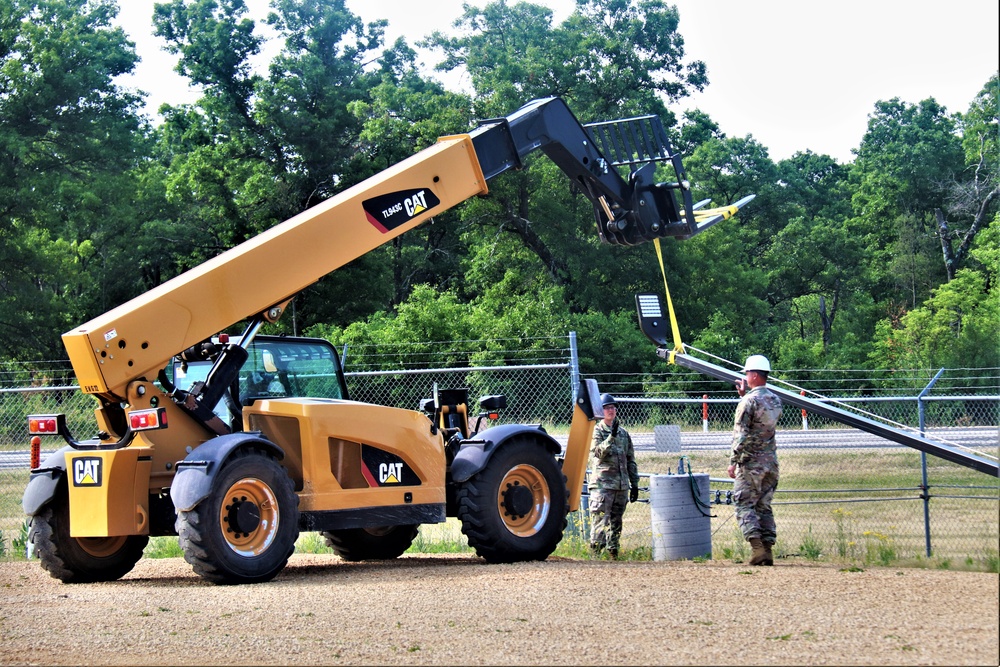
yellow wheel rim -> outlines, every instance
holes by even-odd
[[[544,526],[551,507],[551,492],[542,472],[532,465],[520,464],[508,471],[501,482],[498,490],[497,505],[501,517],[508,531],[519,537],[528,537],[535,534]]]
[[[277,534],[280,512],[275,494],[268,484],[257,478],[243,478],[234,483],[225,494],[220,511],[220,528],[227,544],[236,554],[249,557],[261,554],[272,544]]]

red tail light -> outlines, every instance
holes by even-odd
[[[60,435],[61,426],[64,422],[64,415],[60,414],[55,414],[51,415],[28,415],[28,430],[30,435]]]
[[[167,428],[167,417],[165,408],[155,408],[153,409],[140,410],[129,413],[129,426],[131,431],[140,431]]]

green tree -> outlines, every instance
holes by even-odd
[[[925,303],[905,314],[898,320],[885,319],[879,323],[871,358],[872,364],[878,368],[995,368],[1000,366],[1000,329],[996,326],[1000,319],[1000,216],[996,216],[978,236],[970,252],[980,267],[959,269],[952,280],[936,288]]]
[[[940,259],[940,242],[935,236],[937,227],[934,210],[943,206],[946,184],[964,169],[963,151],[955,120],[932,98],[913,105],[893,99],[877,102],[852,168],[854,218],[851,223],[851,232],[863,239],[872,255],[873,290],[883,302],[914,307],[923,301],[934,287],[947,278]]]
[[[131,273],[125,270],[134,252],[131,241],[136,211],[129,195],[135,188],[133,169],[142,161],[144,128],[138,112],[141,97],[116,85],[115,78],[132,70],[137,58],[122,29],[110,27],[118,6],[111,0],[4,0],[0,5],[0,235],[4,240],[0,248],[0,355],[20,360],[63,357],[59,335],[89,315],[109,307],[137,287]]]
[[[470,100],[465,96],[445,91],[442,86],[421,76],[414,65],[412,49],[398,41],[393,50],[396,55],[391,67],[383,69],[380,82],[372,87],[366,99],[353,102],[349,109],[362,124],[356,154],[363,157],[357,166],[358,174],[373,175],[409,157],[418,151],[437,142],[439,137],[467,131],[471,122]],[[457,211],[445,211],[425,225],[393,240],[390,244],[374,251],[372,260],[385,265],[391,278],[381,307],[402,304],[415,285],[425,284],[444,289],[457,288],[460,274],[459,264],[466,251],[461,239],[461,224]]]
[[[1000,78],[995,74],[979,93],[960,123],[966,168],[948,187],[945,206],[934,209],[946,273],[949,280],[953,279],[957,270],[964,264],[977,234],[984,228],[998,209],[1000,198],[1000,134],[998,106],[1000,95]],[[961,226],[957,228],[948,219],[958,218]]]
[[[726,204],[753,193],[757,197],[735,218],[719,223],[708,232],[676,245],[679,290],[673,294],[681,323],[695,332],[695,346],[734,338],[735,347],[750,347],[759,351],[770,350],[776,334],[775,326],[787,320],[787,299],[770,289],[768,278],[767,252],[788,219],[788,213],[777,188],[778,172],[766,149],[752,137],[711,139],[697,148],[685,162],[689,178],[702,192],[711,193],[715,205]],[[704,337],[701,332],[710,326],[712,330]]]
[[[842,323],[844,313],[851,313],[864,298],[866,284],[857,268],[867,262],[863,245],[846,226],[851,212],[847,169],[828,156],[804,152],[779,163],[779,188],[791,217],[787,225],[776,234],[767,252],[765,265],[769,267],[769,284],[777,302],[787,302],[789,319],[783,332],[777,355],[785,367],[812,367],[854,363],[856,344],[845,344],[855,340],[858,332]],[[870,336],[872,324],[860,334],[864,341]]]
[[[478,117],[504,116],[530,100],[556,95],[564,97],[579,119],[586,122],[652,112],[673,123],[662,100],[678,100],[707,83],[702,62],[685,63],[676,10],[660,1],[596,0],[578,3],[577,10],[559,26],[553,25],[551,10],[525,2],[511,3],[501,0],[479,8],[468,6],[456,23],[458,37],[435,33],[424,43],[443,52],[439,70],[466,69],[474,89],[473,112]],[[515,238],[516,246],[505,244],[504,262],[524,272],[541,271],[560,289],[572,312],[630,308],[635,287],[656,285],[657,273],[653,251],[641,252],[599,245],[591,203],[573,192],[564,174],[544,157],[528,156],[525,169],[505,174],[490,183],[491,197],[465,205],[460,214],[465,225],[463,239],[472,260],[482,259],[484,268],[465,266],[469,294],[483,291],[506,274],[493,257],[475,249],[496,246],[500,235]]]
[[[167,191],[172,202],[185,202],[187,219],[201,231],[189,262],[195,264],[245,240],[349,187],[374,171],[360,138],[366,120],[353,105],[368,101],[373,87],[413,56],[403,44],[378,58],[385,22],[362,23],[340,0],[318,3],[308,0],[278,0],[266,20],[283,46],[263,76],[249,65],[263,44],[242,0],[176,0],[155,5],[154,23],[158,34],[167,40],[169,49],[180,55],[178,70],[203,88],[204,96],[195,105],[164,108],[165,122],[159,129],[159,154],[168,166]],[[292,317],[281,322],[280,329],[302,330],[317,322],[348,322],[375,311],[391,298],[392,283],[378,255],[362,257],[305,290],[295,301]],[[373,289],[357,290],[356,284],[368,285]]]

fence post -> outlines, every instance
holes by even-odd
[[[709,429],[708,424],[708,405],[707,401],[708,397],[707,393],[703,395],[702,411],[703,421],[703,432],[707,433]]]
[[[930,524],[929,513],[929,491],[926,453],[921,450],[922,486],[922,497],[924,506],[925,538],[926,555],[929,559],[932,553],[931,544]],[[925,410],[924,399],[941,375],[944,373],[945,369],[941,368],[917,397],[919,430],[922,437],[924,435],[925,427]]]
[[[805,408],[801,409],[802,428],[803,432],[808,430],[808,421],[807,412]],[[799,393],[804,397],[806,396],[806,392],[807,391],[803,390]]]
[[[575,403],[579,394],[580,379],[579,374],[579,362],[577,342],[577,335],[575,331],[569,331],[570,355],[570,371],[573,403]]]

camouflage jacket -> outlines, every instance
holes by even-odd
[[[775,428],[782,411],[781,399],[764,385],[753,389],[743,396],[737,407],[735,415],[730,465],[742,465],[749,462],[756,462],[775,466],[777,462],[775,434]]]
[[[594,430],[590,461],[591,469],[589,490],[616,490],[627,491],[632,486],[638,487],[639,481],[638,470],[632,440],[627,431],[619,425],[616,438],[611,436],[611,427],[607,426],[603,421],[599,421]]]

